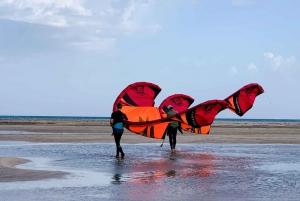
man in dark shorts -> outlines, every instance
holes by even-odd
[[[116,145],[116,158],[119,158],[119,153],[121,153],[121,158],[123,159],[125,155],[120,145],[120,141],[123,133],[124,132],[123,123],[124,120],[128,120],[127,116],[119,110],[123,109],[122,108],[122,103],[118,103],[117,106],[117,108],[118,110],[112,113],[111,116],[110,123],[112,127],[113,131],[113,133]]]
[[[174,122],[169,124],[167,130],[167,134],[169,137],[169,141],[171,149],[171,153],[175,153],[176,139],[177,133],[177,129],[179,125],[179,123],[178,122]],[[177,111],[173,110],[173,106],[171,105],[169,105],[168,108],[167,116],[170,116],[178,113]]]

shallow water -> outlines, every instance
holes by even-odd
[[[13,135],[11,134],[16,135],[16,134],[18,135],[22,134],[27,135],[31,134],[34,135],[44,135],[42,134],[47,135],[49,135],[54,134],[52,135],[56,134],[55,135],[61,134],[66,135],[71,135],[75,133],[63,133],[62,131],[61,133],[55,132],[56,133],[46,132],[31,132],[27,131],[15,130],[0,130],[0,135]],[[87,134],[85,133],[76,133],[77,134]]]
[[[178,144],[178,150],[176,154],[170,156],[170,149],[166,142],[162,148],[159,144],[148,144],[122,145],[127,157],[123,160],[114,158],[115,144],[106,143],[38,143],[16,142],[0,142],[0,157],[21,157],[34,161],[17,167],[19,168],[66,171],[72,173],[62,178],[36,181],[0,183],[0,190],[1,200],[45,200],[152,200],[279,200],[298,200],[300,196],[300,145],[264,145],[234,144]]]

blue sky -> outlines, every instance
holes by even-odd
[[[195,99],[194,105],[212,99],[223,99],[245,85],[251,83],[258,83],[265,89],[265,93],[257,97],[254,107],[242,118],[285,118],[300,119],[300,96],[299,87],[300,68],[299,64],[300,52],[300,15],[299,11],[300,1],[292,0],[176,0],[169,1],[161,0],[71,0],[67,1],[49,0],[0,0],[0,115],[110,116],[113,103],[120,92],[129,84],[140,81],[152,82],[163,88],[156,100],[156,107],[167,96],[177,93],[183,93],[189,95]],[[229,111],[222,111],[216,118],[240,118]]]

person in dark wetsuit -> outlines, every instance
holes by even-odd
[[[128,120],[127,116],[122,112],[120,111],[122,107],[122,103],[118,103],[117,106],[117,108],[118,110],[112,113],[111,116],[110,123],[112,127],[113,131],[113,133],[116,145],[116,158],[119,158],[119,153],[121,153],[121,158],[123,159],[125,155],[120,145],[120,141],[123,133],[124,132],[123,123],[124,120]]]
[[[171,153],[175,153],[176,139],[177,133],[177,129],[179,125],[178,122],[174,122],[169,124],[167,130],[167,134],[169,137],[169,141],[171,149]],[[178,113],[177,111],[173,110],[173,106],[171,105],[169,105],[168,108],[169,109],[167,113],[167,116],[170,116]]]

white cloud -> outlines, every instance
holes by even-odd
[[[1,18],[31,23],[43,24],[47,25],[60,27],[64,27],[69,25],[68,16],[92,16],[92,10],[87,9],[83,6],[84,2],[83,0],[70,0],[66,1],[50,0],[0,0],[0,4],[1,10],[5,9],[9,11],[2,15],[1,14]],[[68,12],[68,15],[64,14]]]
[[[116,38],[104,38],[92,37],[80,42],[72,42],[71,45],[75,47],[79,48],[83,50],[98,50],[102,51],[104,50],[113,48],[115,44],[116,40]]]
[[[267,66],[270,70],[271,72],[280,74],[283,77],[288,81],[290,81],[294,82],[295,79],[298,79],[299,75],[296,74],[299,72],[299,66],[297,65],[297,61],[295,57],[294,56],[290,56],[286,58],[280,55],[276,56],[272,53],[268,52],[263,54],[267,62]]]
[[[237,68],[233,66],[230,68],[230,73],[231,75],[235,75],[237,72]]]
[[[273,58],[275,56],[271,53],[264,53],[264,57],[269,58]]]
[[[53,0],[0,0],[0,18],[31,23],[41,24],[60,27],[89,25],[90,26],[98,26],[97,29],[103,28],[118,29],[121,31],[133,33],[138,30],[149,29],[156,29],[161,26],[151,21],[151,15],[150,15],[152,8],[155,4],[155,0],[146,0],[142,1],[138,0],[126,0],[122,1],[110,0],[112,1],[102,0],[95,1],[89,0],[69,0],[65,1]]]
[[[268,53],[264,53],[264,57],[266,58],[269,63],[272,70],[275,71],[279,70],[283,70],[283,71],[291,68],[295,65],[296,61],[296,58],[293,56],[291,56],[287,58],[285,58],[282,56],[280,55],[276,56],[275,57],[273,53],[267,52]]]
[[[252,63],[251,62],[248,66],[248,70],[251,72],[255,72],[253,73],[258,72],[258,68],[256,67],[257,66]]]
[[[131,0],[126,8],[125,7],[123,11],[121,14],[121,28],[124,32],[126,34],[131,34],[141,29],[145,29],[156,30],[161,26],[156,24],[143,25],[143,22],[148,21],[150,20],[148,18],[147,20],[147,15],[145,15],[155,3],[156,2],[151,0],[145,1],[143,1]]]
[[[236,6],[248,6],[253,4],[253,2],[249,0],[232,0],[231,3]]]
[[[293,56],[288,57],[285,61],[285,68],[289,68],[295,65],[296,63],[296,58]]]
[[[61,43],[67,42],[73,46],[80,48],[94,50],[101,50],[105,47],[113,47],[119,37],[125,34],[135,34],[144,31],[156,31],[162,28],[160,25],[152,21],[152,12],[155,6],[155,0],[99,0],[95,1],[91,0],[66,0],[62,1],[56,0],[0,0],[0,18],[29,23],[46,25],[56,27],[64,27],[63,33],[58,30],[56,34],[52,34],[52,38],[61,40]]]
[[[159,24],[155,24],[151,26],[150,25],[150,29],[153,31],[157,31],[161,29],[161,26]]]

